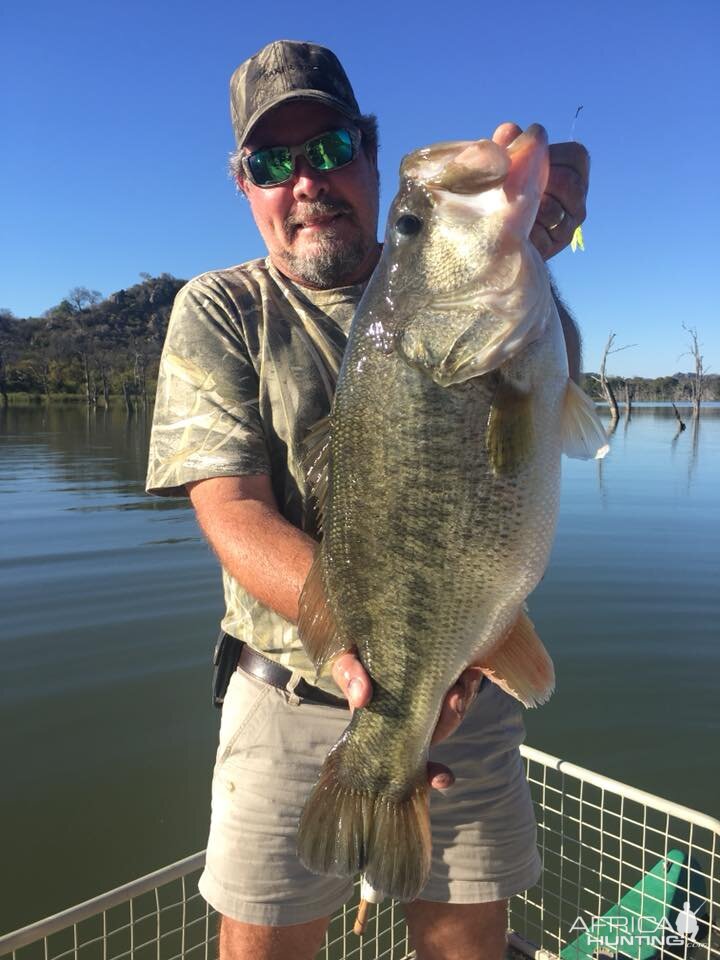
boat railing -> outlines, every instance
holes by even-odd
[[[521,749],[534,800],[544,872],[538,885],[512,899],[509,907],[510,949],[537,960],[582,960],[613,956],[638,960],[720,960],[720,821],[523,745]],[[197,892],[197,880],[204,864],[203,851],[85,902],[0,937],[0,956],[21,960],[215,960],[217,953],[217,917]],[[358,889],[354,899],[332,918],[319,960],[409,960],[412,955],[400,905],[389,900],[374,911],[361,940],[352,933]]]
[[[534,801],[543,871],[539,884],[510,900],[511,943],[537,960],[556,955],[565,960],[613,956],[646,960],[655,956],[675,960],[720,960],[720,820],[523,745],[521,749]],[[699,928],[694,938],[678,935],[678,924],[687,919],[686,902]],[[653,870],[655,880],[643,882]],[[585,943],[577,943],[587,929]]]

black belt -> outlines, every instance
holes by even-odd
[[[237,668],[279,689],[288,689],[288,684],[292,676],[292,672],[274,661],[262,655],[246,644],[242,645]],[[340,697],[330,694],[300,678],[292,690],[300,699],[310,702],[346,710],[350,709],[348,701]]]

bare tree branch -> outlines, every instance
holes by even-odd
[[[602,392],[610,408],[611,425],[616,425],[619,418],[618,404],[611,385],[606,375],[606,365],[608,355],[613,352],[612,348],[616,334],[611,332],[603,353],[599,373],[599,380]]]
[[[617,400],[611,383],[607,376],[606,371],[607,358],[608,356],[636,346],[638,344],[630,344],[619,347],[613,347],[616,334],[611,332],[604,350],[600,367],[599,376],[594,378],[600,383],[602,392],[610,408],[611,424],[611,428],[614,427],[619,419],[619,412]],[[628,416],[630,409],[630,395],[626,381],[623,380],[625,387],[625,391],[627,410]]]
[[[707,373],[705,366],[697,331],[696,327],[689,327],[683,322],[682,327],[690,337],[690,349],[684,355],[692,356],[695,366],[695,372],[691,379],[691,393],[693,409],[693,419],[698,420],[700,416],[701,403],[703,398]]]

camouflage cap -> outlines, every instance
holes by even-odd
[[[238,148],[244,145],[254,126],[265,113],[282,102],[295,99],[316,101],[332,107],[351,120],[358,120],[360,112],[352,87],[342,66],[336,56],[327,48],[313,43],[285,40],[278,40],[267,45],[239,66],[234,72],[230,81],[231,116]]]

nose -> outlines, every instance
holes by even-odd
[[[294,200],[315,200],[327,193],[327,181],[324,173],[313,168],[304,157],[299,156],[296,160],[293,189]]]

